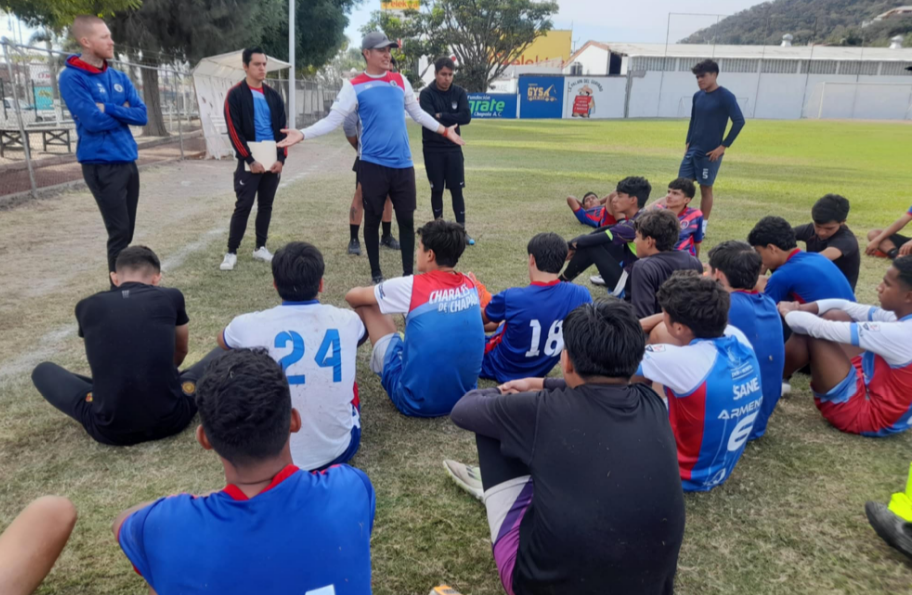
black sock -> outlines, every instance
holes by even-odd
[[[358,225],[350,224],[350,240],[353,241],[358,241],[358,237],[360,226],[361,225]]]
[[[391,236],[391,222],[382,222],[382,235],[385,239],[386,238]]]

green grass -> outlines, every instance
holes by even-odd
[[[805,377],[797,378],[792,396],[782,401],[763,440],[749,445],[729,482],[708,494],[687,494],[687,526],[676,588],[680,594],[733,593],[911,593],[910,564],[879,541],[865,521],[862,504],[869,499],[884,501],[903,486],[912,450],[912,435],[875,440],[841,434],[829,427],[814,408]],[[468,227],[479,244],[467,250],[459,268],[474,271],[492,292],[527,282],[525,242],[538,231],[555,231],[569,238],[583,231],[567,209],[563,197],[591,190],[606,193],[624,175],[648,176],[657,198],[677,172],[687,123],[679,121],[543,122],[476,122],[466,129]],[[78,426],[44,404],[25,372],[0,381],[0,526],[5,526],[32,498],[51,492],[71,497],[81,516],[66,552],[40,593],[137,593],[145,588],[111,538],[109,523],[121,509],[161,495],[183,491],[205,492],[225,485],[219,461],[196,445],[190,429],[169,440],[117,450],[94,444]],[[377,492],[377,514],[373,538],[374,592],[383,595],[425,594],[434,584],[446,582],[467,595],[500,594],[483,508],[452,485],[440,467],[443,457],[474,461],[473,439],[445,419],[421,420],[399,416],[367,367],[369,348],[360,350],[358,378],[362,398],[363,442],[354,464],[369,473]],[[866,229],[891,223],[910,204],[909,126],[893,124],[751,121],[725,159],[716,190],[716,204],[706,246],[728,238],[743,238],[759,217],[778,213],[796,224],[809,221],[810,204],[826,192],[839,192],[852,200],[851,226],[861,238]],[[327,265],[325,301],[339,305],[346,290],[369,279],[366,259],[346,256],[347,214],[353,183],[341,133],[291,155],[299,160],[323,151],[338,151],[340,164],[280,189],[270,242],[273,247],[298,238],[311,241],[323,250]],[[167,275],[167,283],[184,291],[191,320],[191,362],[213,347],[215,334],[235,315],[276,304],[267,269],[243,256],[235,274],[219,274],[223,235]],[[31,340],[71,321],[74,302],[99,287],[103,264],[81,275],[66,277],[52,292],[0,309],[0,365],[35,346]],[[231,197],[221,182],[199,205],[195,215],[158,236],[142,238],[166,258],[213,227],[224,226]],[[76,371],[88,370],[80,341],[71,335],[59,341],[53,360]],[[870,303],[886,262],[864,258],[858,295]],[[420,169],[418,222],[431,217],[427,189]],[[38,215],[14,219],[53,240]],[[388,276],[399,271],[398,256],[385,250],[382,263]],[[67,195],[41,207],[46,210],[70,209]],[[156,215],[155,204],[141,203],[140,222]],[[420,160],[420,131],[411,127],[415,156]],[[8,223],[13,213],[0,216],[0,233]]]

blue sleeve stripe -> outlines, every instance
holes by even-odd
[[[859,335],[858,327],[857,323],[850,323],[851,341],[851,345],[858,347],[860,342]]]
[[[877,309],[878,308],[872,307],[871,307],[868,312],[868,321],[873,321],[874,319],[874,315]]]
[[[223,329],[222,334],[222,338],[225,345],[229,349],[233,349],[229,343],[228,343],[225,331],[227,329]]]

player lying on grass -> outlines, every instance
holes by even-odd
[[[839,195],[827,194],[818,200],[812,208],[812,218],[813,222],[795,227],[794,230],[797,240],[806,243],[807,252],[821,254],[833,262],[845,276],[854,292],[858,280],[860,265],[860,252],[857,239],[846,223],[850,208],[849,200]]]
[[[634,223],[636,235],[634,242],[638,259],[632,266],[631,275],[631,301],[638,319],[662,312],[658,302],[657,293],[662,284],[677,270],[690,270],[702,273],[703,267],[700,261],[688,252],[675,249],[675,245],[678,240],[680,227],[678,220],[670,210],[652,210],[644,213]]]
[[[665,387],[671,424],[676,440],[681,479],[684,491],[708,491],[726,481],[740,458],[761,409],[762,399],[759,364],[751,344],[741,331],[728,325],[729,295],[716,281],[692,272],[677,272],[661,287],[658,298],[663,310],[662,320],[668,337],[661,342],[647,345],[642,363],[636,373],[637,379],[660,383]],[[658,323],[658,316],[641,321],[645,331],[650,332]]]
[[[855,301],[854,293],[846,277],[825,255],[801,251],[798,247],[795,233],[790,224],[783,218],[774,216],[766,216],[758,222],[748,236],[748,242],[761,256],[764,268],[774,272],[767,280],[761,279],[760,286],[765,283],[764,292],[777,303],[784,301],[795,301],[806,303],[823,299],[837,298]]]
[[[912,256],[903,256],[894,260],[877,289],[881,308],[873,307],[837,299],[823,300],[803,305],[796,302],[783,302],[778,307],[794,333],[787,350],[786,373],[792,373],[809,363],[816,406],[833,426],[844,432],[869,436],[884,436],[905,431],[912,425]]]
[[[649,207],[666,208],[675,214],[679,222],[680,231],[678,240],[675,246],[675,250],[684,250],[695,256],[699,256],[701,244],[704,236],[702,211],[689,206],[696,193],[696,187],[691,180],[684,178],[678,178],[669,183],[667,195]]]
[[[494,296],[482,311],[484,323],[500,323],[496,333],[487,340],[480,378],[495,379],[501,383],[516,379],[547,376],[558,362],[563,347],[562,326],[565,316],[579,305],[593,301],[589,292],[585,287],[570,283],[560,283],[558,276],[566,259],[568,249],[566,241],[555,233],[542,233],[533,237],[527,246],[530,286],[508,289]]]
[[[709,273],[729,294],[730,302],[728,323],[742,332],[753,346],[759,365],[763,400],[749,440],[761,437],[765,432],[768,421],[782,394],[782,382],[785,359],[782,323],[775,303],[765,294],[754,291],[762,266],[762,258],[748,243],[730,240],[717,245],[709,251]]]
[[[44,496],[30,503],[9,525],[0,536],[0,593],[7,595],[32,595],[53,567],[66,545],[77,519],[77,512],[73,504],[64,497]]]
[[[644,352],[644,336],[630,306],[617,300],[580,305],[564,321],[565,346],[559,359],[564,378],[529,378],[469,393],[454,407],[451,418],[458,427],[475,433],[480,469],[445,460],[446,470],[461,487],[485,503],[491,533],[494,561],[507,594],[600,595],[605,593],[647,595],[671,594],[686,517],[676,463],[674,439],[663,400],[648,386],[629,382]]]
[[[471,278],[454,270],[466,247],[466,232],[458,223],[435,220],[418,229],[419,243],[416,253],[418,275],[390,279],[376,286],[353,288],[346,296],[346,300],[362,319],[367,329],[373,348],[370,365],[373,372],[381,376],[381,384],[399,411],[406,415],[424,417],[447,415],[462,395],[476,387],[484,353],[485,336],[476,284]],[[405,335],[398,332],[393,314],[405,314]]]
[[[627,283],[630,269],[637,258],[633,244],[635,237],[633,224],[648,200],[651,189],[649,182],[643,177],[627,177],[617,184],[616,195],[612,201],[619,222],[613,226],[601,227],[589,234],[577,237],[569,242],[569,261],[565,270],[559,279],[570,282],[594,264],[598,270],[600,279],[592,279],[599,284],[604,284],[613,295],[621,296],[627,288]]]
[[[238,316],[219,334],[218,341],[222,349],[243,348],[263,348],[282,366],[291,384],[292,404],[302,415],[302,429],[291,437],[290,448],[295,465],[306,470],[319,469],[346,462],[358,451],[361,435],[360,406],[355,378],[358,346],[368,339],[366,330],[360,318],[353,311],[319,303],[318,296],[323,288],[324,261],[320,250],[305,242],[291,242],[277,251],[272,262],[273,284],[283,303],[270,309]]]
[[[283,594],[290,593],[326,593],[360,595],[371,592],[370,538],[375,510],[375,494],[365,473],[343,464],[320,472],[305,472],[293,465],[289,436],[301,429],[301,415],[292,406],[288,382],[280,366],[263,350],[238,349],[220,356],[211,363],[199,385],[197,398],[201,424],[196,431],[196,439],[205,450],[215,450],[224,469],[227,487],[203,496],[179,494],[136,506],[118,515],[112,528],[125,555],[155,593]]]
[[[566,200],[568,205],[571,209],[578,220],[582,224],[597,228],[610,225],[617,223],[617,219],[614,214],[613,198],[617,193],[611,193],[610,195],[600,199],[596,193],[592,192],[588,192],[584,196],[581,203],[575,196],[568,196]]]
[[[908,210],[887,228],[882,230],[878,229],[872,230],[867,235],[869,242],[865,252],[869,255],[885,256],[894,260],[897,256],[906,256],[912,254],[912,238],[897,233],[912,221],[912,205]]]
[[[31,375],[36,388],[51,405],[82,424],[88,434],[98,442],[110,445],[130,445],[171,436],[183,430],[197,413],[193,397],[196,383],[208,363],[208,357],[181,373],[178,369],[188,352],[189,322],[182,293],[178,289],[159,287],[162,278],[160,261],[152,250],[144,246],[130,246],[119,253],[111,278],[114,288],[80,300],[75,309],[79,336],[83,338],[92,378],[78,375],[50,362],[39,363]]]

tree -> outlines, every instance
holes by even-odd
[[[69,26],[77,15],[88,14],[96,15],[102,18],[109,18],[119,13],[137,9],[141,4],[142,0],[0,0],[0,9],[15,15],[31,27],[49,29],[55,33],[60,34],[65,28]]]
[[[538,38],[552,29],[551,16],[559,10],[557,2],[525,0],[429,0],[421,11],[407,11],[402,18],[387,17],[375,14],[373,21],[392,39],[403,39],[406,50],[402,57],[411,61],[409,46],[418,45],[416,53],[430,47],[448,48],[456,58],[460,83],[470,91],[486,92],[492,82]],[[445,52],[437,51],[424,55],[437,56]]]
[[[423,86],[422,78],[434,59],[441,56],[450,55],[449,46],[444,37],[433,33],[440,30],[443,23],[443,11],[437,7],[424,12],[410,10],[402,14],[390,12],[373,12],[370,20],[361,30],[363,34],[373,31],[383,31],[390,40],[403,40],[402,48],[393,48],[393,55],[399,67],[399,71],[407,77],[415,89]],[[419,70],[419,60],[423,57],[429,57],[430,61],[424,72]],[[363,66],[363,57],[360,62]]]
[[[153,136],[167,136],[161,105],[158,66],[185,62],[195,63],[205,56],[236,50],[259,42],[264,31],[277,21],[284,0],[144,0],[138,10],[118,14],[108,22],[115,40],[132,60],[142,64],[141,73],[144,99],[147,105],[148,121],[143,133]]]

